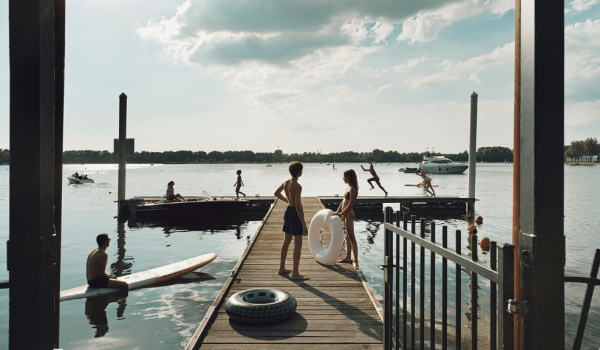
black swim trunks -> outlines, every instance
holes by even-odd
[[[284,215],[284,221],[283,230],[285,233],[289,233],[295,236],[303,234],[303,226],[298,215],[297,211],[295,207],[288,206]]]
[[[88,284],[90,287],[97,288],[105,288],[108,286],[109,278],[105,277],[98,277],[92,280],[88,280]]]
[[[367,180],[368,181],[374,181],[379,182],[380,180],[378,176],[374,176],[374,177]]]

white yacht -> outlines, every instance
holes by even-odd
[[[424,157],[423,161],[419,167],[419,170],[423,170],[429,174],[462,174],[468,167],[468,165],[463,163],[456,163],[452,161],[452,160],[442,156],[435,156],[433,157]]]

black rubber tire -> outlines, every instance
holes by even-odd
[[[288,318],[295,312],[297,305],[295,298],[287,292],[272,288],[257,288],[255,289],[250,289],[239,292],[233,295],[227,300],[225,309],[230,318],[235,321],[243,323],[256,324],[262,324],[276,322],[284,320]],[[277,301],[264,303],[251,303],[255,295],[258,296],[259,292],[263,299],[270,298]]]

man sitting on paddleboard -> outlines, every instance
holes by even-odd
[[[105,251],[109,245],[110,239],[106,233],[102,233],[98,235],[96,239],[98,247],[91,252],[88,257],[86,267],[86,275],[89,286],[95,288],[114,288],[119,289],[128,293],[129,287],[127,282],[116,280],[117,276],[105,273],[105,269],[107,264],[108,256]]]

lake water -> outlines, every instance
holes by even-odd
[[[234,217],[227,221],[202,222],[191,225],[134,225],[116,220],[117,165],[79,165],[69,164],[64,166],[63,209],[63,235],[61,285],[62,290],[85,284],[85,259],[94,246],[97,233],[106,232],[115,239],[107,251],[109,258],[107,269],[116,274],[135,273],[210,252],[218,253],[218,259],[178,283],[132,291],[124,300],[104,299],[97,301],[75,300],[61,303],[61,347],[65,349],[117,348],[122,349],[170,349],[185,346],[219,291],[260,223],[262,214]],[[241,169],[245,186],[242,190],[249,195],[269,196],[288,177],[287,164],[274,164],[271,168],[260,165],[129,165],[127,175],[127,196],[163,195],[168,181],[174,180],[176,192],[184,195],[200,195],[204,190],[213,195],[233,195],[237,169]],[[600,197],[600,188],[594,185],[600,181],[600,166],[579,167],[565,166],[565,228],[567,252],[565,274],[588,275],[595,248],[600,248],[600,236],[596,232],[600,222],[596,205]],[[479,227],[479,238],[485,236],[500,243],[511,242],[512,204],[512,164],[477,164],[476,214],[484,216],[484,224]],[[369,174],[361,170],[359,164],[337,164],[337,171],[324,164],[306,164],[302,178],[303,196],[344,194],[342,171],[349,168],[357,170],[361,196],[384,194],[379,188],[371,190],[366,182]],[[374,214],[355,223],[363,271],[376,292],[382,294],[382,272],[376,268],[382,261],[383,240],[382,215]],[[420,178],[413,174],[398,173],[397,169],[411,164],[384,164],[375,166],[382,183],[391,196],[424,196],[424,190],[403,185],[418,182]],[[567,322],[567,345],[572,343],[586,286],[568,283],[565,287]],[[432,176],[438,196],[467,196],[468,175]],[[0,166],[0,242],[8,240],[9,227],[8,218],[8,166]],[[597,293],[592,304],[583,348],[600,348],[600,297]],[[0,291],[0,327],[0,348],[8,348],[8,290]],[[466,220],[462,217],[434,219],[440,233],[442,225],[449,225],[449,232],[459,229],[463,231],[463,252],[466,252]],[[76,171],[89,175],[97,183],[84,185],[68,185],[65,177]],[[0,280],[7,280],[6,252],[3,247],[0,251]],[[486,286],[480,278],[482,307],[487,308]],[[468,289],[463,288],[463,312],[468,311]],[[468,283],[467,275],[463,274],[462,283]],[[489,256],[480,256],[485,263]],[[454,246],[450,234],[449,246]]]

